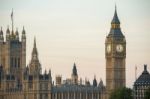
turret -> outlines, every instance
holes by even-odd
[[[45,68],[44,78],[46,81],[48,77],[47,74],[47,70]]]
[[[26,42],[26,33],[23,25],[22,36],[22,42]]]
[[[26,65],[26,33],[24,27],[23,27],[21,40],[22,44],[22,68],[24,69]]]
[[[49,80],[52,81],[51,70],[49,68],[49,74],[48,72]],[[51,81],[51,83],[52,83],[52,82]]]
[[[19,37],[18,28],[16,28],[15,36],[16,40],[20,41],[19,40]]]
[[[25,31],[23,27],[22,35],[23,33],[22,38],[24,40],[20,41],[19,40],[19,34],[18,29],[14,30],[13,27],[14,27],[13,20],[13,11],[11,14],[12,28],[11,30],[9,26],[7,26],[6,33],[6,41],[4,41],[3,32],[1,27],[0,32],[0,65],[2,64],[5,75],[6,73],[7,75],[11,73],[13,75],[19,80],[22,81],[23,77],[24,70],[26,65],[26,42]]]
[[[90,86],[90,81],[86,79],[88,78],[85,78],[85,79],[85,84],[86,86]]]
[[[9,41],[10,37],[10,32],[9,27],[8,25],[6,32],[6,41]]]
[[[12,30],[10,35],[10,39],[13,40],[15,40],[16,37],[15,36],[14,30]]]
[[[97,83],[96,76],[94,76],[93,85],[93,87],[97,87]]]
[[[0,43],[3,42],[4,42],[4,40],[2,28],[1,26],[0,35]]]
[[[36,39],[34,39],[34,46],[32,51],[32,55],[30,63],[29,70],[30,74],[35,74],[33,75],[40,74],[41,74],[41,65],[38,58],[38,52],[36,46]]]
[[[103,87],[104,86],[103,83],[102,79],[100,79],[99,86],[99,87]]]
[[[76,66],[75,62],[73,67],[72,74],[72,83],[74,84],[78,84],[78,76]]]
[[[38,54],[36,46],[36,38],[34,38],[34,46],[32,52],[32,60],[38,60]]]

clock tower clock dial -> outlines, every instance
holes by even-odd
[[[120,27],[120,23],[117,13],[116,8],[115,11],[113,19],[111,23],[111,28],[109,33],[106,38],[105,43],[105,49],[106,65],[106,87],[108,99],[110,94],[113,90],[120,88],[125,87],[126,77],[125,69],[126,65],[125,67],[126,60],[125,62],[126,56],[126,42],[125,37],[122,32]]]
[[[109,53],[111,52],[111,44],[108,44],[106,49],[108,54]]]
[[[123,52],[123,45],[119,44],[117,45],[116,46],[116,51],[120,53]]]

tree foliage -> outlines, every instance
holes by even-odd
[[[145,95],[144,99],[150,99],[150,89],[149,87],[145,93]]]
[[[110,96],[110,99],[133,99],[132,92],[133,91],[129,88],[122,87],[124,88],[120,88],[118,89],[113,91]]]

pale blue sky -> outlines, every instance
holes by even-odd
[[[5,32],[8,24],[11,28],[11,23],[10,16],[12,8],[14,9],[14,23],[15,27],[18,27],[20,33],[22,31],[22,27],[24,26],[27,34],[27,65],[29,62],[31,57],[31,53],[33,45],[33,39],[36,35],[40,62],[41,62],[43,70],[51,68],[52,69],[53,81],[56,74],[62,74],[63,79],[71,76],[72,67],[74,62],[76,62],[79,75],[79,77],[85,78],[86,77],[92,81],[95,73],[98,82],[101,77],[105,84],[105,51],[104,53],[105,45],[104,46],[106,34],[108,34],[110,29],[110,23],[112,19],[114,13],[115,3],[116,1],[117,7],[118,15],[121,22],[122,31],[126,37],[127,43],[126,73],[127,77],[127,86],[132,87],[133,83],[135,79],[134,69],[136,64],[138,67],[138,75],[142,73],[143,68],[143,64],[147,64],[150,72],[150,9],[150,0],[0,0],[0,26],[2,26]]]

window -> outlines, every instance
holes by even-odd
[[[40,82],[40,90],[44,89],[42,88],[42,84]]]
[[[14,66],[17,67],[17,59],[15,58],[14,62]]]
[[[44,99],[48,99],[48,94],[45,94],[45,95]]]
[[[18,67],[20,67],[20,58],[18,58]]]
[[[27,97],[25,93],[24,95],[24,99],[27,99]]]
[[[40,99],[42,99],[42,94],[40,94]]]
[[[32,89],[33,87],[33,85],[31,81],[29,84],[29,89]]]
[[[34,95],[34,99],[37,99],[37,95],[35,93]]]
[[[11,62],[10,63],[13,68],[13,58],[11,56]]]
[[[48,83],[45,83],[44,86],[44,90],[48,90]]]

